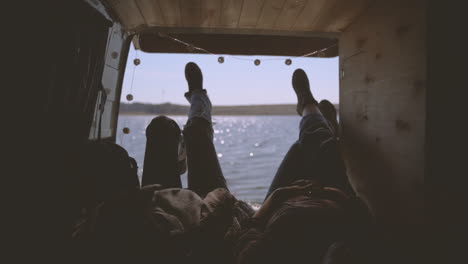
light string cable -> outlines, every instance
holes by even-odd
[[[166,38],[186,46],[187,50],[191,52],[195,50],[198,50],[207,54],[219,56],[218,60],[219,64],[224,62],[224,58],[220,54],[216,54],[205,49],[186,42],[177,38],[173,37],[159,31],[158,35],[163,38]],[[336,43],[324,48],[317,50],[298,56],[291,56],[297,58],[309,57],[315,55],[319,55],[316,57],[324,57],[325,52],[330,49],[337,46],[337,43]],[[243,58],[237,56],[231,55],[223,55],[231,58],[241,60],[254,62],[255,65],[260,65],[261,60],[257,59]],[[291,59],[277,58],[269,58],[267,59],[263,59],[263,61],[272,61],[285,60],[285,65],[289,65],[292,63]]]

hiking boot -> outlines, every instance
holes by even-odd
[[[201,70],[196,63],[192,62],[190,62],[186,64],[185,71],[185,75],[188,85],[188,87],[189,91],[185,93],[185,98],[189,99],[193,91],[199,90],[200,91],[204,91],[206,94],[206,90],[203,87],[203,78]]]
[[[310,90],[309,81],[305,72],[301,69],[296,69],[293,74],[292,81],[292,85],[296,94],[298,101],[296,110],[299,115],[302,116],[302,114],[304,107],[308,104],[313,104],[317,105],[318,104],[314,97],[313,96]]]
[[[337,112],[335,107],[330,101],[326,100],[321,100],[318,106],[320,111],[322,114],[327,120],[330,126],[336,137],[338,135],[339,128],[338,124],[337,117]]]

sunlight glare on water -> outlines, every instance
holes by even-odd
[[[239,199],[249,202],[258,203],[262,202],[279,165],[291,145],[297,140],[300,116],[213,116],[215,134],[214,141],[220,163],[230,191]],[[148,115],[120,115],[117,139],[117,143],[122,145],[137,162],[139,167],[139,176],[141,177],[143,165],[146,141],[145,129],[153,117]],[[183,116],[172,116],[182,129],[188,117]],[[130,135],[121,135],[124,124],[131,129]],[[181,176],[184,188],[188,185],[186,173]]]

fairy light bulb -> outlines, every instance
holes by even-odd
[[[285,62],[285,64],[289,66],[290,65],[292,64],[292,60],[290,59],[286,59]]]
[[[218,56],[218,61],[220,64],[224,63],[224,58],[225,57],[221,56],[219,58]]]
[[[258,66],[260,65],[261,61],[258,59],[257,58],[254,62],[255,65]]]
[[[138,58],[135,58],[134,61],[133,60],[135,66],[138,66],[141,62],[142,61]]]
[[[132,101],[134,98],[132,94],[127,94],[126,97],[127,101]]]

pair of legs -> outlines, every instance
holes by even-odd
[[[294,72],[293,77],[292,84],[298,98],[297,111],[302,117],[300,124],[299,138],[291,147],[284,158],[270,186],[265,199],[277,188],[285,187],[298,180],[315,180],[325,186],[335,187],[349,194],[355,194],[346,175],[346,169],[338,148],[338,124],[336,118],[336,109],[328,100],[322,100],[319,104],[315,99],[311,93],[307,76],[303,70],[299,69]]]
[[[297,69],[293,76],[293,86],[298,98],[297,112],[303,117],[300,123],[300,131],[298,141],[292,145],[281,164],[267,193],[267,198],[276,188],[285,187],[298,180],[316,180],[324,185],[338,188],[349,193],[353,192],[346,175],[346,170],[338,150],[336,132],[336,112],[333,106],[327,101],[317,102],[311,94],[308,80],[304,71]],[[189,87],[189,91],[185,96],[191,105],[188,121],[184,129],[183,134],[187,152],[188,176],[188,188],[194,191],[202,197],[216,188],[227,188],[213,142],[213,131],[211,121],[211,103],[206,94],[206,90],[202,89],[202,79],[201,70],[193,63],[188,63],[185,72]],[[176,122],[164,116],[154,118],[147,129],[147,140],[142,185],[155,184],[161,184],[167,187],[181,188],[180,174],[178,162],[178,148],[181,136],[181,131]]]
[[[189,85],[189,91],[185,95],[191,106],[189,113],[189,117],[182,133],[177,123],[173,120],[164,116],[159,116],[153,119],[146,129],[147,142],[146,147],[142,181],[142,186],[153,184],[160,184],[167,188],[182,188],[180,177],[179,144],[182,136],[186,149],[188,176],[188,188],[203,197],[211,191],[217,188],[227,188],[226,182],[221,169],[213,141],[213,131],[211,119],[211,103],[206,93],[206,90],[202,89],[202,79],[201,72],[197,65],[193,63],[188,63],[185,70],[187,80]]]

